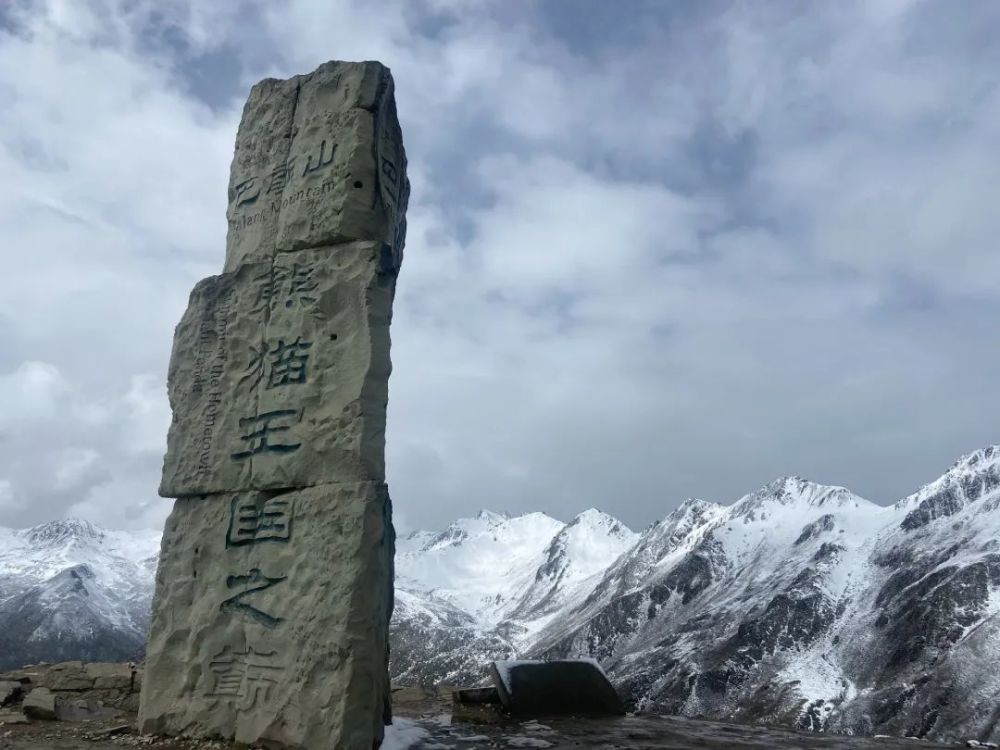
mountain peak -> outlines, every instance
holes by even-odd
[[[499,513],[486,509],[481,509],[474,519],[497,524],[511,519],[508,513]]]
[[[66,542],[94,540],[99,541],[105,537],[105,531],[99,527],[86,520],[75,518],[68,518],[61,520],[40,524],[22,531],[21,533],[28,542],[34,545],[52,545]]]
[[[901,523],[901,528],[908,531],[924,526],[937,518],[953,516],[972,504],[989,499],[982,507],[986,510],[994,510],[1000,500],[1000,446],[989,446],[968,454],[957,461],[940,477],[897,503],[896,508],[912,508]]]
[[[835,505],[842,505],[857,501],[859,498],[843,486],[825,485],[809,480],[797,475],[778,477],[755,494],[765,498],[769,496],[786,505],[799,502],[814,506]]]
[[[582,525],[612,525],[620,522],[612,516],[595,508],[589,508],[576,515],[567,526]]]
[[[964,456],[959,459],[951,466],[946,475],[981,471],[993,464],[1000,464],[1000,446],[996,445],[992,445],[977,450]]]

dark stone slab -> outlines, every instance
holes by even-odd
[[[591,660],[562,660],[558,661],[527,661],[493,662],[490,668],[491,676],[504,707],[515,717],[538,717],[563,715],[586,716],[621,716],[626,713],[622,700],[597,663]]]

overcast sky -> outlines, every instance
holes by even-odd
[[[400,530],[438,526],[482,508],[518,513],[538,509],[565,520],[593,505],[640,529],[691,495],[727,503],[780,475],[797,474],[889,504],[937,476],[962,454],[998,441],[1000,422],[1000,2],[824,2],[360,0],[234,1],[160,0],[1,0],[0,10],[0,526],[22,526],[71,514],[114,527],[159,527],[172,503],[156,496],[169,413],[164,382],[173,331],[196,280],[222,270],[228,166],[242,104],[253,81],[308,72],[327,59],[379,59],[393,70],[412,184],[407,247],[395,305],[387,455],[390,487]]]

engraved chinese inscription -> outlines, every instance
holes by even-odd
[[[293,500],[278,496],[265,501],[260,505],[252,498],[241,499],[237,496],[231,501],[230,522],[226,542],[227,547],[254,544],[265,541],[287,543],[291,537],[294,507]]]
[[[301,419],[301,411],[294,409],[282,409],[264,413],[254,417],[241,418],[239,422],[241,429],[249,430],[246,434],[238,436],[240,440],[247,444],[244,449],[231,454],[232,459],[241,460],[262,453],[270,452],[279,453],[288,453],[296,451],[301,447],[301,443],[288,443],[272,442],[274,434],[286,432],[292,428],[287,422],[295,423]]]
[[[303,170],[303,176],[316,171],[332,163],[336,149],[336,144],[331,142],[328,155],[327,152],[327,141],[324,139],[321,144],[314,162],[314,155],[311,154],[307,156],[307,161]]]
[[[236,707],[242,711],[250,710],[260,700],[267,701],[272,687],[276,683],[284,669],[277,663],[276,651],[258,653],[249,645],[245,651],[236,651],[227,645],[223,650],[214,656],[207,667],[212,680],[206,694],[213,697],[230,698],[240,700]]]
[[[309,264],[294,263],[289,266],[276,266],[273,271],[263,274],[255,279],[256,287],[256,306],[253,313],[261,313],[274,302],[283,302],[286,308],[291,309],[297,306],[304,308],[318,301],[313,294],[318,288],[318,284],[313,277],[313,269]]]
[[[266,193],[270,195],[275,193],[280,194],[284,189],[292,174],[292,167],[294,158],[277,167],[271,172]]]
[[[230,202],[234,202],[237,208],[244,205],[255,203],[259,197],[260,193],[260,187],[256,177],[252,177],[235,185],[230,191]]]
[[[285,385],[306,383],[308,378],[307,368],[309,356],[309,350],[312,346],[312,342],[303,342],[299,336],[293,341],[286,343],[283,338],[272,344],[263,344],[260,350],[251,347],[250,363],[241,379],[240,384],[252,389],[265,379],[265,387],[269,389]]]
[[[271,629],[283,622],[283,618],[274,616],[264,611],[248,600],[252,595],[265,590],[285,581],[287,577],[268,577],[258,568],[252,568],[245,574],[228,576],[226,580],[227,589],[242,589],[236,594],[224,600],[220,605],[220,611],[239,614],[249,617],[265,627]]]

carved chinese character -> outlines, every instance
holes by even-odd
[[[318,284],[312,277],[313,270],[311,266],[297,263],[293,263],[290,267],[286,266],[275,267],[275,277],[281,285],[287,281],[288,291],[288,297],[285,302],[285,308],[291,308],[296,304],[303,306],[314,303],[318,300],[309,294],[318,288]]]
[[[251,346],[251,361],[239,384],[247,383],[250,389],[255,388],[267,372],[266,389],[291,384],[301,384],[307,381],[308,350],[312,347],[312,343],[301,341],[301,337],[297,337],[293,342],[285,344],[284,339],[280,339],[272,346],[264,343],[259,351]]]
[[[297,337],[294,342],[286,345],[284,340],[279,340],[271,352],[271,366],[267,388],[271,388],[287,384],[300,384],[306,382],[307,377],[306,368],[308,360],[308,351],[312,344],[307,342],[302,342],[301,337]]]
[[[257,177],[252,177],[239,183],[230,190],[230,202],[235,202],[237,208],[243,205],[254,203],[258,198],[260,194],[260,187],[257,183]]]
[[[238,496],[232,499],[230,521],[226,542],[227,547],[245,545],[265,541],[271,541],[285,543],[289,541],[291,534],[293,511],[292,501],[279,496],[265,501],[261,507],[252,497],[241,500]]]
[[[381,163],[381,171],[387,193],[394,203],[398,205],[400,187],[397,183],[398,177],[398,173],[394,164],[386,158],[382,156]]]
[[[291,425],[279,423],[291,419],[297,421],[301,418],[301,414],[298,410],[284,409],[264,413],[255,417],[241,418],[238,423],[242,429],[253,428],[246,435],[240,435],[239,439],[247,443],[247,447],[243,450],[231,454],[232,459],[241,460],[264,452],[287,453],[293,452],[301,447],[301,443],[288,444],[271,442],[273,433],[285,432],[291,429]],[[276,426],[273,422],[279,422]]]
[[[252,647],[248,647],[246,651],[236,651],[227,646],[209,662],[208,671],[212,677],[212,683],[206,691],[207,696],[242,699],[237,708],[243,711],[251,709],[259,699],[266,701],[269,697],[271,686],[277,683],[277,679],[283,670],[277,663],[276,652],[256,653]]]
[[[282,193],[288,181],[292,175],[292,168],[294,158],[275,168],[271,173],[266,194]]]
[[[276,617],[263,611],[245,599],[253,594],[263,591],[286,580],[286,577],[271,578],[265,575],[257,568],[253,568],[245,575],[231,575],[227,577],[226,584],[229,589],[243,588],[239,593],[223,601],[220,605],[220,611],[242,614],[253,619],[265,627],[270,629],[285,621],[280,617]]]
[[[319,300],[311,294],[318,288],[318,284],[313,278],[313,268],[309,265],[295,262],[290,266],[275,266],[273,270],[260,275],[254,279],[257,291],[253,313],[260,314],[271,305],[272,301],[284,300],[284,306],[289,309],[298,306],[304,308],[313,304]]]
[[[308,155],[306,164],[303,171],[303,176],[315,171],[332,163],[336,148],[336,144],[331,143],[328,156],[326,152],[327,140],[322,140],[319,150],[314,163],[313,155]]]

